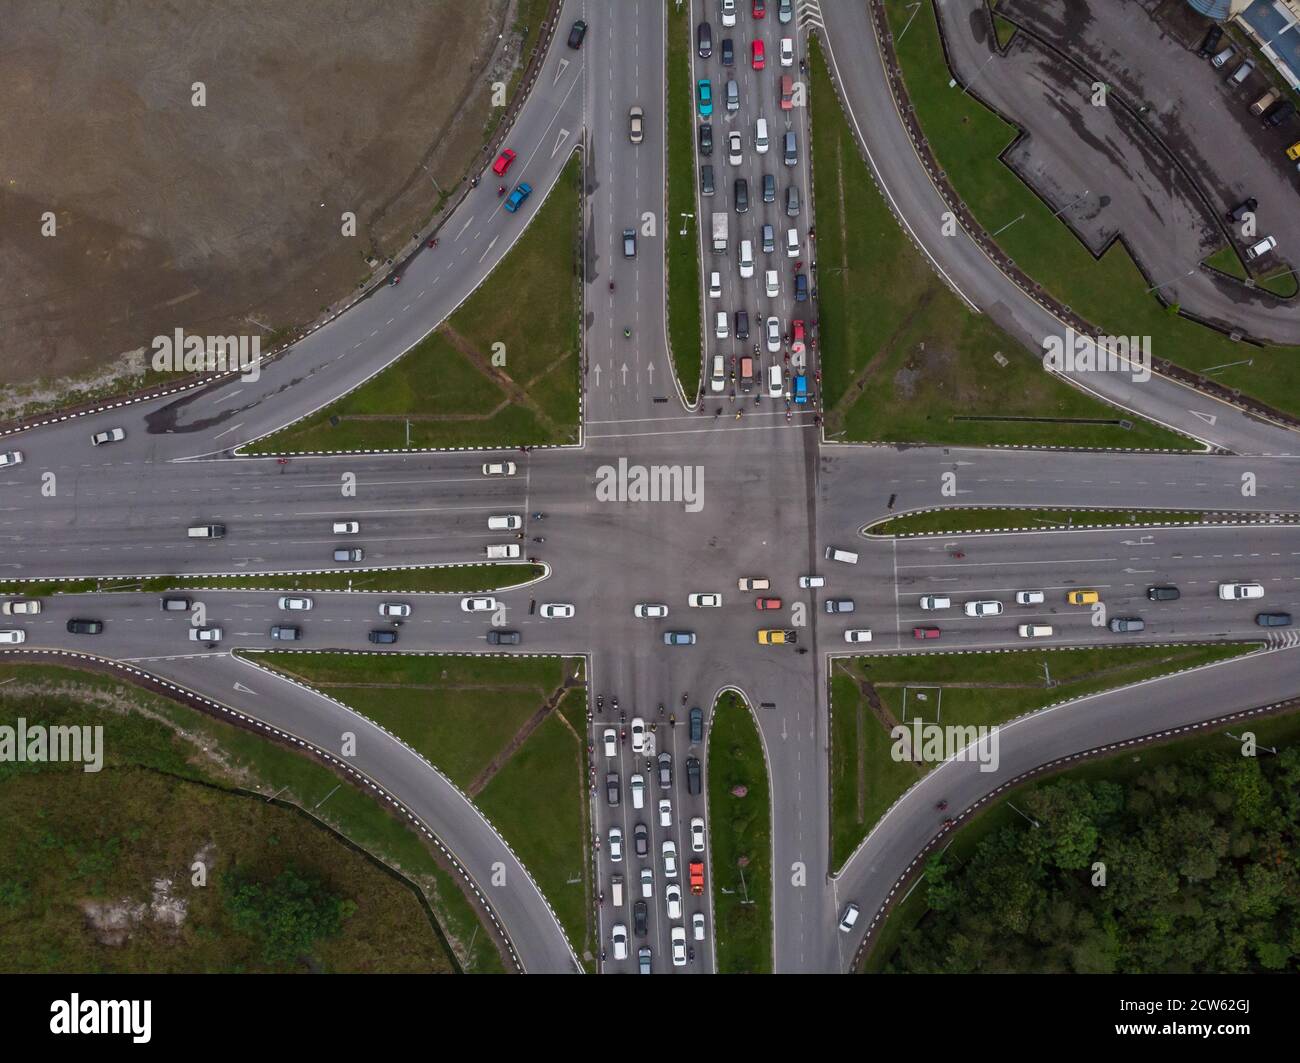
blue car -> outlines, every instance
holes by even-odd
[[[695,645],[696,637],[694,632],[680,631],[669,631],[664,633],[663,640],[666,645]]]
[[[809,396],[807,376],[803,374],[799,374],[794,379],[793,400],[795,404],[807,404]]]
[[[532,191],[530,184],[521,182],[507,198],[504,205],[506,211],[513,213],[517,211],[524,201],[528,198]]]
[[[700,79],[697,84],[698,110],[700,117],[709,117],[713,112],[711,83],[709,79]]]
[[[807,301],[809,296],[808,287],[808,279],[807,274],[802,272],[795,275],[795,302],[802,302]]]

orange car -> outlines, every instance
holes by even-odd
[[[757,609],[761,611],[766,610],[778,610],[782,608],[782,600],[779,598],[769,598],[757,598],[755,604]]]

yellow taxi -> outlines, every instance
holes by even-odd
[[[792,644],[796,642],[796,633],[791,630],[767,629],[760,629],[757,634],[757,640],[760,645],[775,645]]]
[[[1096,603],[1100,601],[1100,596],[1098,591],[1090,589],[1070,591],[1066,597],[1067,603],[1074,605],[1087,605]]]
[[[1286,150],[1287,157],[1291,160],[1300,160],[1300,141],[1299,141],[1289,146]]]

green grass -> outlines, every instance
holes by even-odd
[[[689,4],[680,9],[670,4],[667,11],[667,113],[665,118],[667,187],[666,248],[668,307],[668,336],[677,375],[688,400],[695,397],[699,389],[702,363],[699,246],[699,219],[696,215],[695,124],[694,88],[690,72],[691,24]]]
[[[901,515],[883,520],[869,527],[869,533],[877,535],[899,535],[911,533],[944,533],[992,530],[1003,528],[1063,528],[1095,525],[1116,526],[1205,521],[1213,522],[1219,515],[1197,511],[1031,509],[967,509],[955,508]]]
[[[1203,751],[1214,751],[1240,744],[1242,732],[1254,732],[1261,747],[1290,747],[1300,740],[1300,713],[1294,712],[1253,720],[1248,724],[1237,723],[1224,730],[1127,750],[1114,756],[1098,758],[1065,772],[1050,773],[1013,789],[966,822],[955,833],[942,858],[947,863],[962,864],[970,858],[981,841],[999,829],[1022,820],[1009,803],[1022,801],[1024,792],[1065,780],[1130,782],[1138,776],[1151,773],[1163,765],[1176,763]],[[909,896],[889,913],[859,970],[864,973],[879,973],[886,966],[907,930],[919,923],[929,911],[923,877],[911,890]]]
[[[445,323],[376,377],[322,410],[250,446],[249,453],[571,443],[577,439],[581,256],[579,199],[582,161],[575,155],[544,204],[532,198],[519,217],[528,228],[488,278]],[[491,359],[503,349],[505,365],[494,366]]]
[[[380,658],[342,654],[250,653],[249,659],[299,679],[356,709],[410,744],[466,791],[523,861],[555,909],[571,942],[580,949],[592,950],[585,810],[585,704],[582,690],[573,689],[525,736],[524,729],[570,677],[573,661],[556,657],[527,658],[393,655]],[[581,722],[572,726],[559,718],[571,710]]]
[[[1280,267],[1270,273],[1256,279],[1257,285],[1283,298],[1290,298],[1296,295],[1300,287],[1295,271],[1289,267]]]
[[[309,871],[359,907],[339,938],[324,943],[315,957],[325,970],[451,970],[452,962],[423,905],[429,904],[464,971],[500,971],[500,957],[452,875],[437,863],[421,838],[368,797],[316,762],[255,735],[104,675],[50,666],[0,662],[0,717],[24,716],[34,722],[104,726],[105,771],[92,775],[60,765],[0,764],[0,890],[9,908],[3,917],[6,970],[267,970],[250,941],[231,931],[217,903],[220,875],[232,867],[268,876],[287,866]],[[124,944],[106,948],[89,933],[80,905],[84,899],[149,900],[154,877],[171,876],[175,895],[191,903],[186,928],[176,937],[146,923]],[[192,887],[189,868],[197,851],[210,844],[208,888]]]
[[[1231,245],[1226,245],[1205,259],[1204,264],[1223,273],[1243,281],[1250,278],[1235,248]]]
[[[1095,327],[1114,335],[1151,335],[1153,354],[1196,372],[1242,360],[1242,347],[1215,331],[1172,314],[1147,289],[1150,285],[1118,241],[1097,261],[1044,204],[998,157],[1018,132],[959,87],[949,88],[951,73],[943,56],[933,9],[926,3],[901,41],[896,37],[898,57],[912,104],[943,169],[982,227],[990,233],[1003,229],[996,242],[1028,275]],[[1216,371],[1213,379],[1291,413],[1300,415],[1300,349],[1292,347],[1250,348],[1254,365]],[[885,0],[886,11],[896,36],[912,13],[909,0]]]
[[[978,445],[992,443],[1186,449],[1190,441],[1095,400],[1044,371],[1040,360],[983,315],[971,314],[934,273],[898,225],[862,161],[827,74],[816,40],[810,48],[812,141],[817,203],[817,245],[821,350],[827,433],[835,439],[899,441]],[[958,420],[972,415],[1071,419],[1102,423],[1062,423],[1058,421]]]
[[[885,811],[932,765],[894,761],[888,727],[920,717],[933,722],[940,703],[943,725],[995,726],[1048,704],[1116,688],[1156,676],[1239,656],[1258,648],[1253,644],[1234,643],[1209,646],[1161,647],[1104,647],[1064,650],[918,656],[863,657],[837,662],[832,681],[831,741],[832,863],[839,868]],[[1044,664],[1055,685],[1047,688]]]
[[[748,708],[735,694],[728,692],[718,701],[709,731],[708,782],[711,869],[713,897],[718,973],[770,973],[773,969],[772,944],[772,849],[769,781],[758,728]],[[749,789],[745,797],[735,797],[731,791],[740,784]]]
[[[227,577],[209,577],[169,576],[144,579],[102,579],[11,581],[0,583],[0,595],[48,596],[53,595],[110,592],[159,593],[169,591],[213,589],[217,590],[356,591],[470,593],[510,588],[536,578],[543,572],[541,566],[525,564],[490,565],[486,564],[435,568],[368,570],[340,570],[323,573]]]

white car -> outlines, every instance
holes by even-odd
[[[1264,594],[1264,589],[1260,583],[1221,583],[1218,588],[1218,597],[1223,600],[1238,600],[1262,598]]]
[[[24,631],[16,629],[0,630],[0,644],[8,644],[12,645],[24,643],[26,635]]]
[[[35,615],[41,613],[42,603],[37,599],[20,599],[6,602],[0,608],[4,615]]]
[[[818,575],[806,575],[799,577],[798,583],[801,588],[820,588],[825,586],[825,578]]]
[[[515,475],[517,470],[516,465],[513,461],[507,462],[484,463],[482,467],[482,474],[485,476],[511,476]]]
[[[332,523],[332,530],[333,534],[358,534],[360,529],[358,521],[336,521]]]
[[[737,18],[736,9],[736,0],[720,0],[720,18],[722,26],[727,27],[732,27],[736,25]]]
[[[378,609],[379,615],[386,617],[406,618],[412,614],[412,609],[410,605],[406,603],[392,602],[384,602],[379,605]]]
[[[462,599],[460,606],[462,610],[469,613],[486,612],[495,610],[498,606],[496,599],[489,597],[467,597]]]
[[[23,462],[24,456],[22,451],[0,452],[0,468],[18,465]]]
[[[972,617],[996,616],[1001,614],[1004,608],[1002,602],[991,600],[979,600],[965,603],[963,607],[966,615]]]
[[[667,916],[671,920],[680,920],[682,916],[681,902],[682,898],[680,885],[675,884],[668,884],[664,892]]]
[[[110,429],[98,432],[93,434],[91,439],[92,445],[97,446],[109,443],[118,442],[124,439],[126,434],[124,429],[120,427]]]
[[[1015,600],[1018,605],[1028,605],[1043,604],[1045,600],[1044,592],[1035,590],[1033,591],[1016,591]]]
[[[783,398],[784,392],[783,371],[780,364],[774,364],[768,367],[767,374],[768,378],[767,393],[768,397],[776,399]]]
[[[643,867],[640,873],[641,891],[643,898],[652,898],[653,894],[653,870],[649,867]]]
[[[628,952],[628,931],[624,924],[619,923],[613,926],[611,932],[612,953],[615,960],[623,960],[627,958]]]
[[[1023,638],[1033,638],[1048,637],[1052,636],[1053,632],[1052,626],[1043,624],[1020,624],[1017,629],[1018,635]]]
[[[767,350],[771,353],[778,353],[781,349],[782,338],[779,319],[775,316],[769,316],[766,322],[766,344]]]
[[[668,614],[668,608],[665,604],[651,603],[638,603],[634,608],[634,615],[638,618],[645,618],[654,619],[665,618]]]
[[[664,840],[661,851],[665,877],[671,879],[678,876],[677,864],[677,852],[675,843],[671,840]]]
[[[611,862],[622,862],[622,844],[623,834],[621,828],[614,826],[609,829],[608,838],[608,851]]]
[[[605,728],[602,735],[604,754],[607,758],[613,758],[617,756],[618,752],[618,736],[617,732],[613,727]]]
[[[720,311],[715,314],[715,338],[720,339],[725,339],[729,338],[730,330],[728,315],[724,312]]]
[[[854,903],[850,902],[845,909],[839,924],[839,929],[843,932],[847,933],[851,931],[857,920],[859,913],[859,907]]]
[[[314,602],[310,597],[300,596],[281,596],[278,600],[278,606],[281,610],[296,611],[306,611],[312,609]]]
[[[743,150],[741,134],[737,131],[733,131],[728,134],[728,160],[729,164],[739,166],[743,160]]]
[[[744,279],[752,279],[754,272],[754,263],[751,240],[744,240],[740,242],[738,253],[738,266],[740,277]]]
[[[644,719],[636,715],[631,722],[631,746],[633,753],[639,754],[643,753],[645,744],[645,735],[646,731]]]
[[[722,294],[721,279],[721,274],[717,271],[711,271],[709,277],[709,282],[708,293],[709,297],[715,299],[720,298]]]
[[[715,393],[719,393],[723,391],[725,387],[726,377],[724,358],[722,355],[714,355],[712,362],[712,369],[710,379],[710,390]]]
[[[667,798],[661,798],[658,803],[659,820],[661,828],[670,828],[672,824],[672,809],[671,800]]]
[[[780,39],[779,46],[779,63],[781,67],[791,67],[794,63],[794,43],[793,38],[784,37]]]
[[[697,912],[693,914],[691,921],[693,938],[697,941],[703,941],[705,938],[705,919],[703,913]]]
[[[542,618],[551,619],[569,619],[575,616],[575,605],[567,603],[547,603],[540,606],[540,614]]]
[[[693,593],[688,596],[688,604],[690,607],[705,608],[721,607],[722,603],[722,597],[720,593]]]
[[[779,282],[777,270],[765,270],[764,277],[765,293],[768,298],[775,298],[779,296]]]
[[[788,258],[798,258],[801,252],[799,239],[797,229],[792,227],[787,230],[786,239],[786,254]]]
[[[687,960],[686,932],[684,926],[672,926],[671,931],[671,944],[672,964],[676,967],[686,966]]]
[[[703,817],[693,817],[690,822],[690,828],[691,848],[693,852],[699,853],[704,851],[705,847],[705,823]]]
[[[639,810],[644,808],[645,784],[644,777],[640,774],[633,774],[630,779],[630,789],[633,808]]]
[[[872,634],[870,629],[849,629],[844,632],[845,642],[851,644],[872,642]]]
[[[487,526],[489,530],[503,530],[516,531],[522,528],[522,517],[517,514],[504,514],[500,515],[489,516]]]
[[[212,642],[217,642],[221,640],[223,633],[221,627],[201,628],[195,628],[191,627],[189,631],[189,638],[191,641]]]
[[[950,597],[943,595],[925,595],[920,598],[919,605],[922,610],[941,610],[950,608],[952,603]]]

